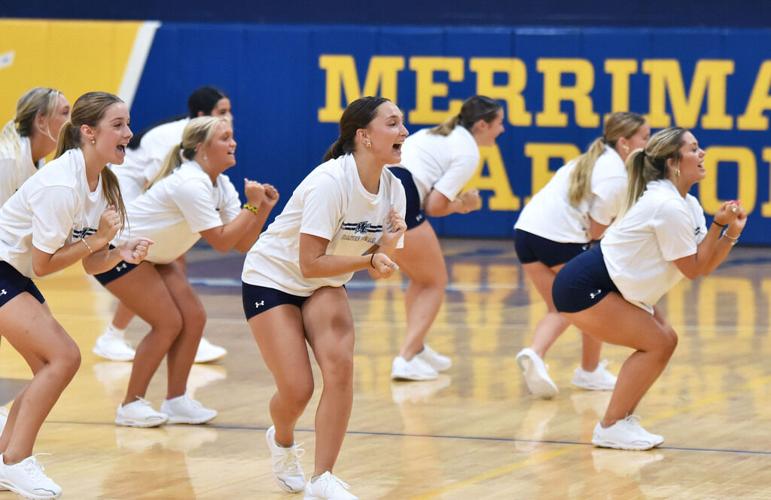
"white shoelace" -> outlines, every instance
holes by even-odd
[[[350,490],[350,485],[345,482],[336,476],[332,474],[330,474],[331,479],[336,483],[341,486],[346,490]]]
[[[275,458],[275,466],[294,474],[299,474],[302,472],[299,459],[305,454],[305,450],[302,447],[303,443],[299,443],[287,448],[282,448],[285,452],[283,456]]]
[[[20,462],[24,471],[32,478],[37,481],[40,480],[47,481],[51,481],[44,473],[45,468],[37,460],[36,456],[43,456],[52,455],[49,453],[40,453],[31,456],[21,462]]]

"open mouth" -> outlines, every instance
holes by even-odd
[[[395,143],[392,147],[392,149],[396,152],[401,152],[401,150],[403,143]]]
[[[116,148],[121,154],[125,154],[126,145],[121,145],[123,144],[119,145]]]

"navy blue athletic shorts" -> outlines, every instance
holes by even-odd
[[[620,293],[610,277],[604,261],[601,245],[595,245],[588,251],[584,252],[568,262],[558,273],[552,286],[552,296],[556,309],[560,312],[573,313],[582,311],[593,306],[604,298],[608,294],[612,292]]]
[[[4,306],[7,302],[24,292],[28,292],[43,305],[45,299],[32,280],[22,274],[15,268],[7,262],[0,261],[0,307]]]
[[[301,308],[304,303],[309,297],[297,296],[276,289],[254,285],[242,282],[242,298],[244,311],[247,321],[258,314],[262,313],[274,307],[284,304],[290,304]]]
[[[418,226],[426,220],[425,215],[422,210],[421,206],[419,193],[411,173],[406,169],[402,167],[389,167],[389,170],[401,181],[405,191],[406,199],[406,206],[405,221],[408,230]]]
[[[104,286],[117,279],[127,274],[138,266],[138,264],[131,264],[121,260],[115,267],[103,273],[94,275],[95,278]]]
[[[515,229],[515,249],[520,262],[524,264],[535,262],[541,262],[550,268],[567,262],[586,251],[591,247],[590,243],[562,243],[553,241],[519,229]]]

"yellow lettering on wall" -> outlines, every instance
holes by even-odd
[[[769,125],[769,120],[763,113],[771,108],[771,61],[765,60],[761,66],[757,76],[749,99],[743,115],[739,116],[737,120],[737,125],[740,130],[767,130]]]
[[[771,174],[771,152],[771,148],[764,148],[762,151],[762,156],[763,160],[768,164],[769,168],[769,174]],[[761,215],[764,217],[771,217],[771,199],[761,205]],[[769,177],[769,195],[771,198],[771,175]]]
[[[360,87],[360,82],[353,57],[348,55],[320,55],[319,60],[319,67],[325,71],[325,107],[318,109],[318,121],[323,122],[337,122],[340,118],[344,109],[343,100],[343,93],[347,104],[365,95],[378,95],[397,102],[397,78],[398,72],[404,69],[404,58],[396,56],[373,56],[370,61],[365,80],[364,87]]]
[[[734,60],[700,60],[696,65],[688,96],[686,94],[679,60],[672,59],[643,60],[642,71],[649,76],[649,103],[650,109],[647,119],[652,127],[668,127],[672,125],[670,116],[666,111],[666,98],[669,97],[676,125],[688,128],[695,127],[706,95],[707,99],[706,112],[701,118],[701,126],[706,129],[730,130],[733,125],[733,118],[726,113],[726,88],[727,76],[734,73]]]
[[[566,101],[572,101],[574,106],[575,120],[578,127],[597,127],[600,123],[599,115],[594,112],[592,99],[590,94],[594,87],[594,68],[589,61],[581,59],[539,58],[536,64],[537,70],[542,73],[544,82],[543,91],[544,107],[542,111],[536,115],[536,125],[544,127],[549,126],[564,127],[568,125],[568,115],[561,110],[561,102]],[[571,86],[565,86],[562,82],[563,74],[572,73],[575,77],[575,84]]]
[[[480,165],[477,169],[475,174],[466,185],[466,189],[476,189],[493,191],[493,195],[488,200],[488,209],[496,211],[509,210],[515,211],[520,209],[520,199],[512,192],[510,183],[502,157],[497,145],[487,147],[480,147]],[[487,165],[488,176],[483,175],[485,170],[484,165]]]
[[[449,110],[436,110],[433,106],[433,98],[438,97],[446,97],[449,92],[447,83],[438,83],[434,81],[434,73],[438,71],[448,72],[448,81],[458,82],[462,81],[464,76],[464,59],[457,57],[411,57],[409,66],[416,74],[416,106],[409,114],[409,122],[413,124],[438,124],[448,117],[459,112],[463,100],[449,100]]]
[[[707,213],[714,214],[725,200],[719,200],[717,193],[717,185],[718,169],[721,163],[734,163],[738,165],[737,192],[737,198],[741,200],[744,207],[748,213],[752,212],[756,203],[757,181],[756,161],[752,149],[740,147],[714,146],[707,149],[704,164],[706,172],[705,178],[699,183],[699,193],[702,206]]]
[[[573,144],[561,143],[526,143],[524,149],[525,156],[531,159],[532,184],[531,193],[535,194],[546,185],[554,173],[549,167],[551,159],[557,158],[561,160],[563,164],[580,155],[581,151]]]
[[[507,119],[510,124],[516,126],[530,126],[532,122],[532,115],[526,110],[525,101],[522,93],[525,88],[527,80],[527,70],[522,60],[514,58],[470,58],[470,69],[477,73],[477,94],[487,96],[491,98],[505,100],[507,104]],[[507,74],[507,83],[503,85],[495,85],[494,76],[501,73]]]
[[[618,112],[625,112],[629,111],[630,99],[630,76],[638,71],[638,64],[636,60],[630,59],[606,59],[604,65],[605,73],[611,75],[611,113]]]

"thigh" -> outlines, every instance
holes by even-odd
[[[610,292],[601,301],[589,308],[575,313],[562,313],[565,318],[584,332],[606,343],[624,346],[643,351],[649,351],[655,348],[660,341],[665,340],[666,331],[660,321],[651,314],[625,300],[618,292]]]
[[[312,382],[312,375],[301,311],[299,307],[287,304],[283,304],[251,317],[248,322],[251,332],[257,343],[266,365],[273,375],[280,391],[287,385],[291,384],[295,381]]]
[[[21,293],[12,299],[0,308],[0,330],[6,339],[22,356],[35,373],[48,361],[69,350],[78,350],[77,345],[53,316],[47,306],[28,293]]]
[[[446,281],[446,268],[444,258],[438,238],[430,223],[426,222],[405,232],[404,241],[404,248],[395,251],[395,259],[401,270],[414,280],[424,282],[429,282],[439,278]]]
[[[552,294],[552,289],[555,278],[557,274],[564,264],[561,264],[550,268],[543,263],[537,261],[521,265],[527,276],[533,283],[539,293],[547,305],[549,311],[556,311],[553,301]]]
[[[323,287],[315,291],[302,307],[302,318],[306,334],[315,356],[323,371],[329,363],[333,363],[342,357],[352,359],[354,347],[354,324],[345,289],[341,287]]]
[[[141,263],[127,274],[105,285],[110,292],[132,311],[151,325],[155,325],[162,321],[178,310],[177,306],[167,285],[161,274],[154,264],[145,261]]]

